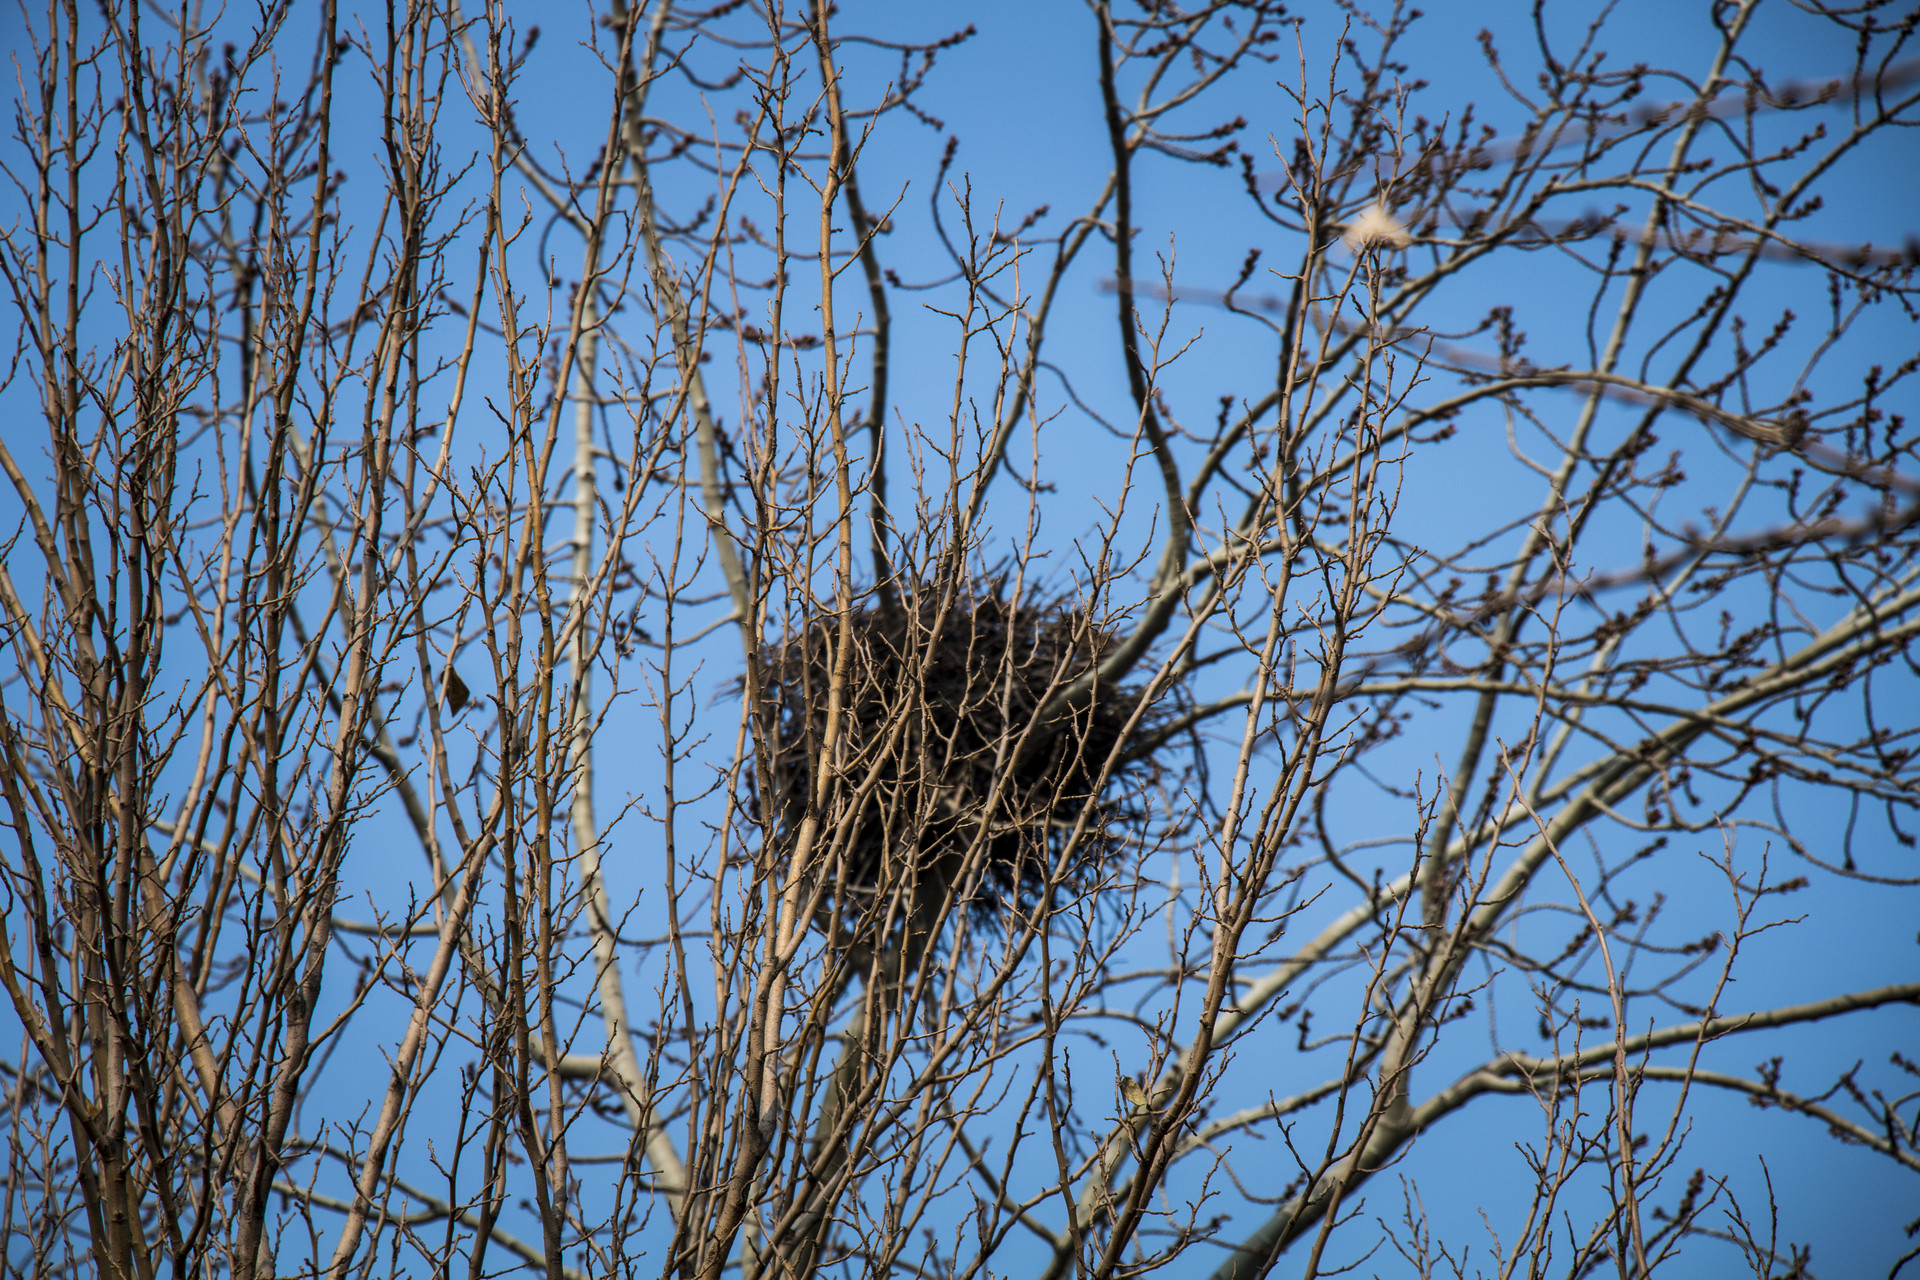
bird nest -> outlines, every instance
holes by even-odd
[[[1146,820],[1145,790],[1161,770],[1150,747],[1169,716],[1154,706],[1134,721],[1143,691],[1095,679],[1075,689],[1113,650],[1118,640],[1083,609],[1058,600],[962,594],[942,610],[936,593],[924,590],[890,606],[854,612],[835,781],[815,808],[840,614],[823,610],[763,653],[763,693],[775,724],[752,781],[756,814],[775,809],[767,847],[791,851],[809,811],[821,822],[813,860],[825,883],[820,920],[857,933],[906,916],[927,927],[952,903],[984,924],[1060,890],[1085,889]]]

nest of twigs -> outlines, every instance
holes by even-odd
[[[1128,731],[1143,693],[1098,679],[1066,698],[1109,655],[1118,639],[1071,602],[1038,598],[1008,600],[997,594],[962,595],[943,608],[935,592],[925,591],[853,613],[838,776],[818,811],[817,872],[825,886],[820,917],[857,933],[885,919],[915,919],[923,928],[952,904],[985,924],[1054,893],[1086,888],[1146,820],[1145,787],[1160,770],[1150,747],[1168,717],[1151,706]],[[775,807],[769,847],[790,851],[816,797],[840,615],[823,611],[763,653],[764,694],[777,729],[752,779],[755,810]]]

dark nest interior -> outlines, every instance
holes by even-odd
[[[829,882],[820,917],[841,931],[867,932],[889,914],[929,925],[950,900],[983,925],[1040,900],[1077,824],[1087,821],[1057,887],[1074,893],[1091,883],[1147,820],[1146,793],[1163,769],[1150,745],[1163,739],[1172,699],[1160,698],[1127,733],[1143,690],[1101,683],[1062,705],[1059,695],[1100,663],[1119,640],[1071,602],[1033,597],[1011,601],[998,594],[960,594],[942,614],[937,593],[921,590],[888,607],[872,606],[853,613],[841,776],[820,816],[819,868]],[[823,611],[763,653],[764,694],[774,728],[751,782],[755,812],[775,807],[768,848],[791,849],[811,801],[828,716],[828,694],[839,615]],[[1101,777],[1123,736],[1128,737],[1104,782]]]

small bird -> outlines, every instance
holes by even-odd
[[[1121,1094],[1126,1104],[1133,1110],[1151,1110],[1150,1097],[1142,1085],[1131,1077],[1121,1076],[1118,1081]]]

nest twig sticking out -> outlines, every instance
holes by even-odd
[[[1140,690],[1101,684],[1062,708],[1056,695],[1099,664],[1117,641],[1076,605],[1037,597],[1010,601],[997,594],[962,595],[941,615],[937,592],[922,589],[891,608],[866,608],[854,614],[836,797],[822,814],[821,872],[830,882],[822,917],[838,917],[838,930],[868,933],[889,910],[927,928],[952,896],[982,924],[1039,900],[1082,814],[1089,819],[1060,885],[1071,890],[1091,882],[1127,834],[1146,820],[1140,786],[1158,770],[1151,754],[1120,760],[1103,783],[1101,777],[1137,706]],[[838,614],[824,610],[763,654],[766,693],[776,712],[778,739],[762,758],[773,785],[753,788],[778,807],[769,847],[789,850],[812,797],[825,732]],[[1150,709],[1134,730],[1133,741],[1149,741],[1163,716]]]

